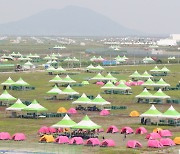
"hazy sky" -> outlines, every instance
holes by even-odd
[[[157,34],[180,33],[180,0],[0,0],[0,23],[4,23],[21,19],[32,15],[44,10],[55,8],[56,9],[60,9],[65,7],[69,5],[75,5],[91,9],[104,15],[108,17],[126,27],[144,32],[152,33]]]

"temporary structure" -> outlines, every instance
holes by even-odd
[[[105,77],[100,74],[102,73],[98,73],[95,77],[91,78],[91,80],[105,80]]]
[[[147,81],[142,84],[142,86],[155,86],[156,85],[155,82],[152,81],[150,77]]]
[[[30,85],[21,78],[19,78],[19,80],[14,83],[13,86],[20,86],[25,87],[23,86],[28,86]]]
[[[170,70],[165,66],[159,71],[164,72],[170,72]]]
[[[132,128],[130,127],[123,127],[120,132],[122,133],[120,134],[125,134],[123,133],[128,134],[132,134],[134,132]]]
[[[68,74],[62,81],[64,83],[75,83],[76,81],[70,78]]]
[[[144,92],[141,92],[138,96],[137,94],[136,98],[153,98],[153,96],[146,88],[142,91]]]
[[[12,140],[19,141],[23,141],[27,138],[26,137],[23,133],[16,133],[12,136]]]
[[[66,114],[64,118],[57,123],[51,126],[54,128],[70,128],[75,125],[76,125],[76,122],[75,122]]]
[[[47,142],[48,143],[55,142],[55,140],[53,136],[54,135],[44,135],[38,140],[41,142]]]
[[[106,132],[109,133],[118,133],[119,131],[117,127],[113,125],[112,125],[109,127],[108,128]]]
[[[153,105],[152,105],[149,110],[148,110],[139,116],[142,117],[158,117],[162,116],[162,113],[156,109],[157,108]]]
[[[25,111],[29,112],[27,111],[34,112],[38,112],[47,111],[47,109],[39,104],[36,100],[32,100],[34,101],[28,106],[21,110]]]
[[[162,99],[166,99],[171,97],[167,95],[160,89],[152,96],[155,98]]]
[[[72,104],[87,104],[91,102],[91,100],[87,97],[85,93],[83,93],[81,97],[76,100],[77,101],[72,102]]]
[[[150,78],[154,76],[150,75],[146,70],[141,76],[143,78]]]
[[[0,101],[12,101],[17,99],[11,95],[5,90],[4,91],[0,96]]]
[[[154,68],[149,71],[153,72],[159,72],[160,70],[156,65]]]
[[[140,127],[136,129],[135,134],[143,134],[147,133],[147,131],[144,127]]]
[[[63,82],[62,81],[62,79],[58,76],[60,75],[56,75],[53,79],[48,82],[59,83]]]
[[[15,83],[11,78],[10,76],[7,80],[0,84],[6,86],[10,86]]]
[[[100,142],[98,138],[89,138],[86,142],[85,144],[88,145],[95,146],[100,145]]]
[[[162,143],[160,141],[156,140],[148,140],[148,147],[155,148],[159,148],[163,147]]]
[[[168,110],[164,112],[161,116],[162,118],[166,118],[179,119],[180,117],[180,113],[174,109],[175,108],[171,105]]]
[[[159,139],[162,137],[157,133],[151,133],[146,135],[146,139],[152,140]]]
[[[117,87],[110,81],[109,81],[102,87],[100,88],[102,89],[117,89]]]
[[[161,78],[158,82],[156,82],[154,86],[161,87],[167,87],[171,85],[167,83]]]
[[[110,74],[112,73],[108,73],[105,77],[105,80],[115,80],[118,79],[114,77]]]
[[[94,99],[89,103],[88,104],[101,105],[107,105],[111,104],[111,103],[107,101],[100,96],[100,95],[99,93],[95,99]]]
[[[26,107],[28,107],[26,105],[22,103],[20,99],[18,99],[14,104],[7,108],[5,109],[8,111],[20,111]]]
[[[80,94],[74,90],[68,85],[62,92],[62,94],[71,95],[73,95]]]
[[[135,71],[134,73],[129,76],[129,77],[136,78],[140,78],[142,76],[137,72],[139,71]]]
[[[114,140],[110,139],[106,139],[102,141],[101,146],[106,147],[114,147],[115,145],[115,144]]]
[[[139,115],[139,112],[134,110],[135,111],[131,111],[129,115],[131,117],[139,117],[140,113]]]
[[[47,92],[47,94],[58,95],[56,94],[61,94],[63,92],[55,85],[52,89]]]
[[[131,87],[127,86],[124,82],[120,82],[120,84],[116,86],[116,89],[121,90],[131,90]]]
[[[67,113],[67,111],[64,107],[60,107],[57,111],[57,113]]]
[[[86,115],[81,121],[72,127],[72,128],[77,129],[85,129],[89,130],[98,129],[102,127],[98,125],[97,124],[90,120],[90,118]]]

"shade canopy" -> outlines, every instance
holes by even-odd
[[[77,101],[72,102],[72,104],[89,104],[91,101],[86,95],[84,92],[81,97],[76,100]]]
[[[98,73],[97,75],[90,79],[93,80],[105,80],[105,78],[102,74],[101,76],[101,73]]]
[[[81,121],[74,126],[72,126],[72,128],[77,129],[85,129],[89,130],[98,129],[102,127],[98,125],[97,124],[90,120],[90,118],[86,115]]]
[[[175,108],[171,105],[169,109],[162,114],[161,117],[165,118],[169,118],[178,119],[180,118],[180,113],[174,109]]]
[[[142,91],[144,92],[141,92],[138,96],[137,94],[136,98],[153,98],[153,96],[146,88]]]
[[[164,72],[170,72],[170,70],[165,66],[159,71]]]
[[[47,92],[47,94],[52,94],[56,95],[62,93],[62,91],[55,85],[52,89]]]
[[[132,87],[128,87],[124,82],[120,82],[118,86],[116,86],[116,89],[121,90],[130,90],[131,88]]]
[[[105,77],[105,80],[115,80],[118,79],[114,77],[110,74],[112,73],[108,73]]]
[[[34,66],[34,64],[33,64],[29,61],[25,63],[24,66]]]
[[[156,85],[155,82],[152,81],[150,77],[147,81],[142,84],[142,86],[155,86]]]
[[[32,100],[34,101],[29,105],[23,109],[21,110],[26,111],[36,112],[47,111],[47,109],[39,104],[36,100]]]
[[[21,78],[18,78],[20,79],[13,84],[13,85],[18,86],[28,86],[30,85]]]
[[[61,94],[72,95],[80,94],[74,90],[68,85],[62,92],[64,92]]]
[[[96,68],[91,64],[87,67],[85,68],[88,70],[94,70]]]
[[[51,127],[56,128],[71,128],[71,127],[76,125],[78,123],[75,122],[66,114],[64,118],[57,123],[51,126]]]
[[[155,86],[162,87],[166,87],[171,85],[167,83],[163,80],[163,79],[162,77],[158,82],[156,82]]]
[[[110,81],[109,81],[102,87],[100,88],[102,89],[117,89],[117,87]]]
[[[1,85],[10,86],[15,83],[10,77],[7,79],[7,80],[2,83],[1,84]]]
[[[154,98],[165,99],[170,98],[170,96],[166,95],[160,88],[153,96]]]
[[[59,83],[63,82],[62,81],[62,78],[59,77],[59,75],[56,75],[53,79],[48,82]]]
[[[62,81],[64,83],[75,83],[76,81],[70,78],[68,74]]]
[[[146,70],[141,76],[143,78],[150,78],[154,76],[150,75]]]
[[[5,90],[0,96],[0,100],[3,101],[12,101],[17,99],[11,95]]]
[[[135,78],[140,78],[142,76],[137,72],[139,71],[135,71],[134,73],[129,76]]]
[[[149,71],[153,72],[160,72],[160,70],[156,65],[154,68]]]
[[[100,105],[107,105],[111,104],[111,103],[102,98],[99,94],[98,94],[96,98],[92,100],[89,104]]]
[[[58,66],[58,68],[53,71],[55,72],[59,72],[57,73],[63,72],[67,71],[66,70],[60,66]]]
[[[20,99],[18,99],[14,104],[7,108],[5,109],[8,111],[20,111],[26,107],[28,107],[26,105],[22,103]]]
[[[162,113],[156,109],[157,108],[153,105],[152,105],[149,110],[148,110],[139,116],[142,117],[158,117],[162,115]]]

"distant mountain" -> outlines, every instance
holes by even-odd
[[[78,36],[114,36],[137,35],[141,35],[142,33],[126,28],[106,17],[89,9],[75,6],[69,6],[59,10],[53,9],[47,10],[21,20],[14,22],[4,24],[0,24],[0,34],[15,35],[45,35]]]

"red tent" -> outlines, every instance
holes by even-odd
[[[152,140],[159,139],[162,137],[157,133],[151,133],[146,135],[146,139]]]
[[[102,141],[101,146],[106,147],[114,147],[115,146],[115,142],[111,139],[106,139]]]
[[[77,112],[78,111],[74,108],[70,108],[67,112],[67,113],[72,114],[76,114]]]
[[[148,147],[156,148],[160,148],[163,147],[162,143],[160,141],[156,140],[148,140]]]
[[[69,143],[69,138],[66,136],[59,136],[55,139],[55,143],[56,141],[57,143],[62,144]]]
[[[161,141],[159,142],[161,142],[163,146],[174,146],[175,144],[173,140],[169,138],[163,138],[159,140]]]
[[[143,127],[139,127],[138,129],[137,127],[135,134],[143,134],[147,133],[147,130]]]
[[[100,142],[98,138],[91,138],[86,141],[86,145],[92,145],[93,146],[100,145]]]
[[[129,127],[123,127],[120,132],[122,133],[120,134],[124,134],[124,133],[128,134],[132,134],[133,133],[133,129]]]
[[[131,148],[142,147],[142,144],[139,142],[135,140],[129,140],[127,143],[126,147]]]
[[[69,144],[72,144],[79,145],[84,143],[83,139],[80,137],[73,137],[69,142]]]
[[[12,137],[13,140],[18,141],[24,141],[26,138],[24,134],[22,133],[15,133]]]
[[[10,134],[7,132],[1,132],[0,135],[0,140],[10,140],[11,138]]]
[[[109,133],[117,133],[119,131],[117,127],[113,125],[109,127],[106,132]]]
[[[160,136],[163,137],[171,137],[172,135],[172,133],[168,130],[160,130],[159,133]]]

